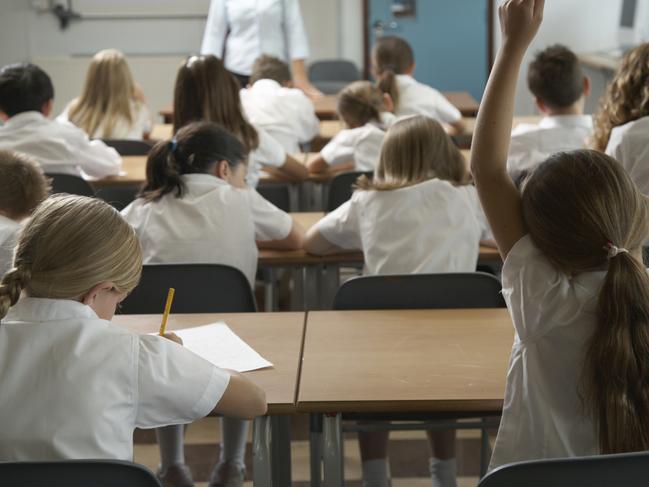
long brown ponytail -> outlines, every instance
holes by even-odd
[[[642,244],[649,234],[649,203],[639,192],[619,163],[604,154],[594,151],[576,151],[556,154],[534,171],[525,184],[522,197],[524,217],[533,241],[558,268],[570,276],[600,268],[608,268],[597,300],[597,325],[585,351],[582,373],[582,397],[585,408],[591,415],[597,429],[601,454],[649,450],[649,277],[640,259]],[[629,250],[608,253],[614,246]]]
[[[377,82],[377,85],[381,91],[390,95],[394,104],[395,109],[398,109],[400,96],[396,79],[396,75],[404,74],[410,70],[414,65],[414,54],[412,48],[407,41],[399,37],[393,36],[379,37],[375,43],[372,54],[372,70]]]

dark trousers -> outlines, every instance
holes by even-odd
[[[250,75],[244,75],[232,72],[230,72],[239,82],[242,88],[246,88],[249,83],[250,79]]]

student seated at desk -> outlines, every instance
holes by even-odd
[[[50,77],[38,67],[32,64],[14,64],[6,66],[0,70],[0,119],[6,122],[0,128],[0,149],[17,151],[30,155],[41,165],[46,173],[58,173],[101,178],[119,174],[121,167],[121,159],[118,153],[98,140],[90,141],[84,131],[70,124],[57,122],[49,119],[53,106],[54,90]]]
[[[145,264],[201,263],[206,264],[224,264],[240,269],[246,276],[254,290],[258,253],[256,242],[262,247],[281,249],[298,249],[302,247],[304,232],[288,215],[274,206],[245,183],[246,165],[246,153],[243,144],[233,135],[219,125],[208,122],[195,122],[180,129],[173,140],[159,142],[152,150],[147,161],[147,180],[139,198],[122,211],[124,218],[134,227],[142,246]],[[245,447],[247,438],[248,422],[227,417],[223,419],[223,441],[220,463],[215,467],[210,485],[227,485],[243,481]],[[165,486],[178,486],[191,484],[191,475],[184,463],[182,426],[166,428],[158,432],[162,463],[159,475]]]
[[[461,112],[454,106],[437,90],[414,79],[413,75],[415,68],[414,52],[406,40],[395,36],[379,37],[375,43],[371,57],[373,75],[377,80],[379,88],[385,93],[389,94],[394,104],[394,114],[398,117],[414,115],[425,115],[449,127],[449,131],[454,135],[463,133],[465,129]]]
[[[138,283],[141,272],[141,251],[136,234],[112,207],[100,200],[78,196],[56,195],[39,206],[19,238],[11,271],[3,276],[0,286],[0,423],[0,461],[54,461],[70,459],[109,459],[133,461],[133,429],[188,423],[212,413],[250,418],[266,413],[265,393],[244,376],[218,368],[183,348],[175,335],[140,335],[111,324],[117,305]]]
[[[584,148],[592,132],[592,117],[584,114],[585,101],[590,92],[590,81],[583,73],[576,55],[566,47],[557,44],[539,52],[529,66],[527,76],[528,86],[534,97],[537,108],[544,116],[538,125],[522,124],[513,129],[508,158],[508,171],[515,180],[519,179],[531,169],[542,162],[553,153]]]
[[[308,143],[320,133],[320,123],[315,113],[314,105],[302,90],[293,87],[290,69],[286,63],[275,57],[264,55],[255,61],[250,79],[249,87],[242,89],[240,93],[242,105],[249,120],[256,128],[264,130],[282,145],[287,154],[296,154],[301,152],[300,144]]]
[[[28,218],[38,205],[48,197],[50,191],[49,182],[37,162],[23,154],[0,150],[0,276],[4,275],[11,267],[14,248],[24,220]]]
[[[384,93],[367,81],[358,81],[349,85],[340,93],[338,103],[338,111],[347,128],[338,133],[321,151],[318,157],[311,161],[308,166],[309,170],[316,173],[324,172],[330,169],[337,171],[353,170],[358,171],[375,171],[386,131],[396,119],[392,113],[393,106],[390,96]]]
[[[174,133],[188,123],[201,120],[219,123],[240,139],[249,155],[248,173],[245,179],[250,186],[257,187],[261,170],[265,167],[271,168],[290,180],[302,180],[308,178],[308,172],[305,166],[290,156],[280,144],[264,130],[254,128],[244,115],[239,95],[240,87],[235,77],[226,70],[221,60],[211,55],[190,56],[179,68],[175,84],[173,126]]]
[[[649,276],[641,257],[642,243],[649,231],[649,204],[619,163],[601,152],[585,150],[557,153],[535,168],[526,179],[521,194],[506,171],[516,81],[525,52],[542,23],[543,0],[510,0],[500,7],[503,40],[481,105],[473,141],[471,165],[478,192],[504,261],[502,273],[503,292],[516,332],[509,365],[502,417],[489,468],[526,460],[649,451]]]
[[[70,122],[81,128],[93,138],[116,139],[133,139],[138,140],[147,139],[152,129],[152,119],[141,88],[135,83],[125,57],[120,51],[110,49],[101,51],[94,56],[89,66],[81,96],[71,101],[57,119],[59,121]]]
[[[649,195],[649,95],[646,90],[649,85],[649,43],[645,43],[629,51],[624,57],[601,102],[599,110],[595,117],[594,148],[605,152],[620,162],[643,194]]]
[[[465,185],[468,178],[464,158],[439,123],[425,116],[415,116],[396,122],[388,131],[381,153],[379,165],[373,181],[361,178],[351,200],[323,218],[308,233],[304,248],[310,253],[323,254],[347,250],[360,249],[364,252],[367,274],[392,274],[458,272],[472,272],[476,270],[482,229],[476,214],[477,195],[474,187]],[[387,458],[388,432],[359,433],[364,483],[366,487],[387,486],[389,473]],[[444,487],[455,486],[455,434],[453,430],[429,433],[432,450],[431,468],[434,484]]]

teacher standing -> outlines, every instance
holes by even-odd
[[[211,0],[208,17],[201,50],[202,54],[212,54],[223,59],[227,69],[238,78],[243,87],[247,85],[255,60],[263,54],[275,56],[290,64],[292,71],[294,85],[312,98],[321,94],[309,81],[306,73],[305,60],[309,54],[308,42],[298,0]]]

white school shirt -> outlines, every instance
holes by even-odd
[[[254,188],[258,185],[260,174],[264,166],[268,166],[277,168],[283,166],[286,161],[287,153],[280,143],[276,140],[263,129],[256,128],[259,139],[259,144],[257,148],[250,153],[249,158],[248,171],[246,177],[246,181],[248,185]]]
[[[250,75],[255,60],[264,54],[277,57],[286,62],[297,59],[306,59],[309,55],[308,42],[298,0],[211,0],[209,12],[201,49],[201,54],[212,54],[220,58],[225,54],[225,66],[229,71],[243,75]]]
[[[362,250],[365,256],[366,273],[371,275],[382,274],[432,273],[447,272],[472,272],[476,270],[481,230],[473,210],[466,190],[455,187],[447,181],[432,179],[412,186],[388,191],[356,191],[350,200],[318,222],[317,229],[326,240],[343,249]]]
[[[352,161],[354,162],[356,171],[374,171],[378,165],[381,148],[385,137],[386,131],[395,121],[395,115],[384,111],[381,115],[381,124],[373,121],[357,128],[341,130],[319,153],[328,165],[334,165],[342,164]]]
[[[283,87],[278,82],[268,79],[260,79],[251,87],[240,90],[241,102],[248,119],[256,128],[264,130],[283,146],[284,150],[289,154],[295,154],[300,152],[299,144],[309,142],[319,134],[320,126],[319,120],[316,115],[314,105],[304,93],[299,89]]]
[[[121,167],[121,159],[118,153],[112,148],[97,140],[90,141],[85,132],[70,123],[62,123],[46,118],[42,113],[35,111],[29,111],[12,116],[0,129],[0,149],[21,152],[33,157],[48,174],[57,173],[100,178],[119,174]]]
[[[593,455],[599,453],[595,426],[584,412],[578,392],[587,344],[596,327],[596,309],[599,292],[607,271],[586,272],[570,278],[556,269],[533,243],[528,234],[520,239],[509,252],[502,270],[503,294],[514,324],[515,336],[509,363],[502,418],[489,469],[513,462],[535,459]]]
[[[175,343],[156,335],[139,335],[99,318],[91,308],[77,301],[22,297],[0,323],[0,461],[51,461],[69,459],[114,459],[131,461],[133,456],[133,432],[135,428],[153,428],[173,424],[184,424],[206,416],[217,405],[229,383],[229,374]]]
[[[511,139],[507,164],[508,171],[513,177],[536,166],[545,160],[551,155],[558,152],[576,150],[585,148],[593,129],[592,117],[588,115],[558,115],[545,117],[537,124],[521,124],[513,129]]]
[[[144,264],[181,264],[196,263],[229,265],[242,271],[254,287],[258,255],[256,241],[280,240],[287,237],[292,227],[292,218],[267,201],[252,188],[239,189],[214,176],[206,174],[191,174],[181,176],[187,190],[180,199],[173,193],[165,195],[157,202],[147,202],[143,199],[137,199],[122,211],[122,215],[135,229],[141,243]]]
[[[151,114],[147,106],[142,102],[131,101],[130,105],[133,118],[131,123],[122,118],[117,119],[110,136],[105,135],[106,128],[102,125],[97,128],[93,134],[88,134],[92,138],[121,139],[142,140],[145,134],[149,134],[152,130],[153,124]],[[76,100],[72,100],[65,108],[56,120],[60,122],[70,122],[69,117],[69,112]]]
[[[19,234],[22,227],[21,224],[0,214],[0,281],[4,275],[12,266],[14,249]]]
[[[614,128],[613,127],[606,150],[606,154],[610,155],[620,162],[637,186],[640,191],[645,195],[649,195],[649,117],[644,117]]]
[[[444,124],[453,124],[461,121],[462,115],[460,111],[445,98],[441,92],[427,85],[418,82],[412,76],[406,75],[397,75],[396,78],[397,87],[399,92],[399,102],[396,108],[395,115],[399,118],[406,116],[419,115],[424,115]]]

